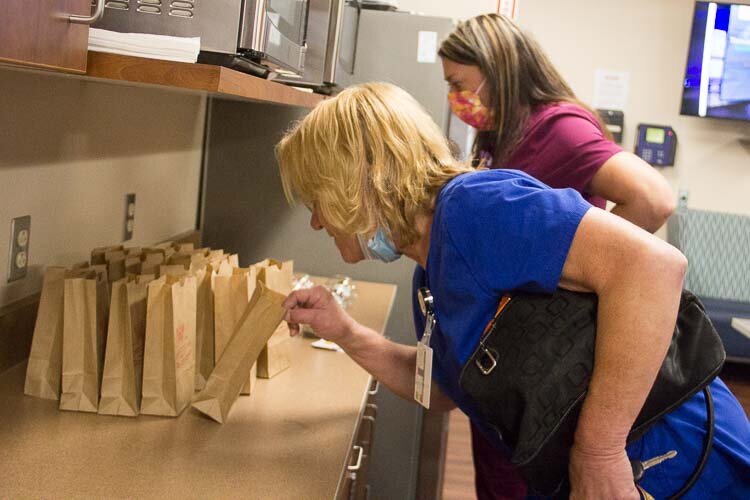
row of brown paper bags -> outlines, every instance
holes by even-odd
[[[72,270],[51,266],[46,272],[26,377],[25,393],[34,396],[60,400],[60,409],[98,412],[104,414],[134,416],[140,413],[177,417],[193,399],[194,390],[201,390],[194,401],[194,407],[222,423],[240,392],[250,393],[257,359],[259,376],[270,377],[287,367],[289,362],[285,341],[288,335],[280,304],[292,287],[292,263],[267,260],[246,268],[236,268],[236,256],[214,254],[212,259],[195,258],[183,259],[185,254],[207,258],[209,250],[182,249],[167,258],[158,268],[160,276],[126,273],[125,277],[111,283],[111,299],[107,281],[112,260],[121,260],[119,255],[100,264],[75,266]],[[145,252],[140,262],[154,262],[153,253]],[[92,262],[98,262],[97,249],[92,254]],[[184,261],[175,265],[175,255]]]

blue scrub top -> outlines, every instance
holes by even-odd
[[[472,401],[460,390],[459,381],[461,370],[475,348],[483,331],[493,316],[502,295],[511,291],[552,292],[557,288],[568,252],[579,223],[591,206],[573,189],[551,189],[541,182],[519,171],[506,169],[473,172],[457,176],[442,189],[436,201],[426,270],[417,265],[413,279],[413,313],[417,337],[421,338],[425,321],[417,303],[416,290],[426,285],[433,294],[437,324],[431,338],[434,356],[432,373],[441,390],[457,404],[498,448],[507,450],[499,437],[480,417]],[[702,394],[698,394],[657,424],[641,439],[627,448],[632,457],[647,459],[681,446],[686,450],[674,462],[689,475],[699,456],[703,424],[705,417]],[[734,465],[716,471],[724,488],[743,475],[750,493],[750,427],[740,405],[718,378],[712,386],[716,406],[724,409],[724,417],[717,416],[717,446]],[[658,477],[653,467],[640,483],[657,498],[675,491],[682,485]],[[662,449],[670,433],[680,437],[670,444],[675,448]],[[686,449],[682,440],[698,440],[691,453]],[[704,473],[693,494],[708,475]],[[719,487],[713,493],[730,491]],[[682,473],[670,475],[680,479]]]

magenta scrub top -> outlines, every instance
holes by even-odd
[[[601,166],[615,154],[624,150],[605,137],[596,118],[586,110],[572,103],[557,103],[538,107],[530,116],[521,141],[503,167],[520,170],[538,179],[553,188],[572,188],[580,192],[589,203],[600,208],[605,208],[606,199],[588,194],[588,185]]]

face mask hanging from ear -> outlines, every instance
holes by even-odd
[[[380,227],[372,237],[368,239],[364,236],[360,234],[357,235],[358,242],[366,259],[379,260],[388,263],[396,260],[401,256],[392,240],[387,237]]]
[[[476,90],[450,91],[448,94],[448,100],[453,113],[460,119],[469,125],[479,130],[486,130],[490,124],[490,113],[488,108],[482,103],[478,93],[486,82],[486,77]]]

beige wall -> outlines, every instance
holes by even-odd
[[[594,92],[594,71],[602,69],[630,72],[629,98],[625,110],[625,128],[624,148],[633,150],[635,130],[638,123],[653,123],[673,126],[679,138],[676,166],[662,170],[677,194],[678,189],[687,189],[689,193],[689,207],[750,214],[750,123],[733,122],[680,116],[681,85],[684,73],[694,2],[687,0],[578,0],[574,2],[561,2],[557,0],[521,0],[518,22],[534,34],[582,100],[591,102]]]
[[[126,193],[136,192],[136,215],[133,246],[154,242],[196,227],[205,109],[205,99],[199,96],[118,85],[107,85],[61,76],[48,76],[42,73],[0,69],[0,306],[39,290],[43,267],[49,264],[67,265],[86,259],[91,247],[121,242]],[[26,279],[7,284],[7,274],[11,218],[31,214],[30,265]]]
[[[482,13],[491,12],[496,12],[498,3],[497,0],[399,0],[399,10],[403,10],[416,12],[431,16],[446,17],[457,19],[465,19]]]

